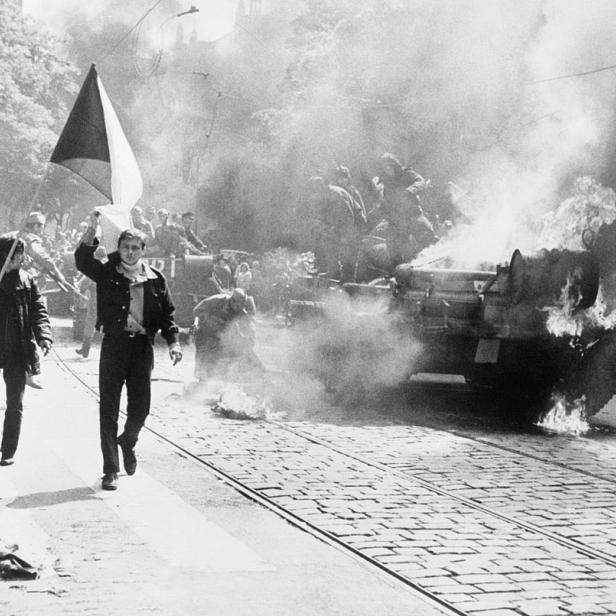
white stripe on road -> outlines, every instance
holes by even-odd
[[[99,478],[93,487],[97,498],[104,500],[129,528],[159,553],[161,557],[173,566],[208,572],[255,571],[273,571],[274,567],[266,562],[255,552],[216,524],[206,519],[204,515],[183,501],[179,496],[151,477],[140,467],[132,478],[120,474],[117,491],[101,491]],[[94,440],[72,440],[68,441],[51,441],[50,445],[76,475],[82,478],[86,484],[91,485],[93,477],[99,477],[101,463],[99,442]]]
[[[14,483],[10,478],[12,467],[2,467],[0,470],[0,500],[9,499],[14,499],[18,494],[17,490]]]
[[[39,570],[39,576],[45,579],[55,575],[52,565],[53,559],[48,549],[49,543],[49,535],[35,522],[31,513],[25,509],[19,508],[13,509],[9,506],[19,495],[17,488],[11,478],[12,467],[1,467],[0,472],[0,550],[10,549],[16,545],[15,553]]]

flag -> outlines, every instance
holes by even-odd
[[[111,102],[96,71],[95,65],[92,65],[86,77],[51,157],[51,162],[64,166],[83,178],[116,205],[116,209],[128,213],[142,195],[143,187],[142,179],[137,162],[122,129]]]

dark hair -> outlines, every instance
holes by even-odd
[[[189,217],[194,218],[194,214],[192,211],[188,211],[183,213],[182,212],[181,217],[182,219],[187,218]]]
[[[15,237],[9,234],[5,234],[0,236],[0,259],[4,260],[8,255],[10,251],[11,247],[15,241]],[[14,254],[19,253],[23,253],[25,250],[25,244],[22,239],[17,239],[14,251]]]
[[[130,228],[121,232],[118,238],[118,249],[122,240],[129,240],[136,239],[140,240],[143,248],[145,248],[146,244],[147,236],[141,230],[134,228]]]

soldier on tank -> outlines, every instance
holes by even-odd
[[[157,212],[158,218],[162,221],[155,231],[155,243],[158,247],[160,251],[160,256],[167,257],[178,257],[189,252],[187,243],[181,234],[181,228],[177,225],[169,221],[170,215],[168,210],[161,208]]]
[[[319,270],[331,277],[346,283],[355,279],[355,270],[360,244],[360,234],[357,229],[355,221],[353,201],[348,192],[339,186],[327,184],[321,176],[310,177],[309,204],[310,214],[315,222],[311,231],[311,245],[314,249]]]
[[[388,223],[388,239],[394,263],[411,260],[424,248],[437,240],[433,226],[425,215],[421,204],[420,195],[430,183],[411,168],[403,166],[393,154],[386,153],[381,156],[382,175],[373,178],[372,184],[377,196],[377,212],[381,220]]]
[[[358,189],[354,186],[351,180],[351,175],[348,167],[339,164],[335,169],[334,174],[333,185],[342,188],[348,193],[351,198],[352,202],[355,225],[359,233],[365,233],[367,230],[367,217],[365,204],[361,194]]]
[[[192,225],[194,224],[194,213],[190,211],[182,213],[181,218],[181,223],[183,228],[184,236],[189,245],[190,250],[190,254],[201,255],[209,253],[207,245],[202,242],[192,229]]]
[[[138,206],[134,206],[131,211],[131,215],[133,227],[138,229],[145,234],[148,244],[151,245],[154,239],[154,229],[152,223],[145,217],[143,209]]]

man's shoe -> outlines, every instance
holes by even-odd
[[[124,445],[122,438],[118,438],[118,443],[122,451],[124,468],[128,476],[135,474],[137,466],[137,462],[135,454],[134,449]]]
[[[81,349],[75,349],[75,351],[76,353],[84,358],[88,358],[89,354],[89,350],[85,350],[80,348]]]
[[[9,466],[13,464],[14,464],[14,458],[12,457],[3,458],[4,458],[0,459],[0,466]]]
[[[117,490],[117,473],[108,473],[103,476],[102,481],[102,490]]]
[[[38,389],[43,389],[44,387],[40,382],[37,375],[32,375],[27,373],[26,376],[26,385],[33,388]]]

